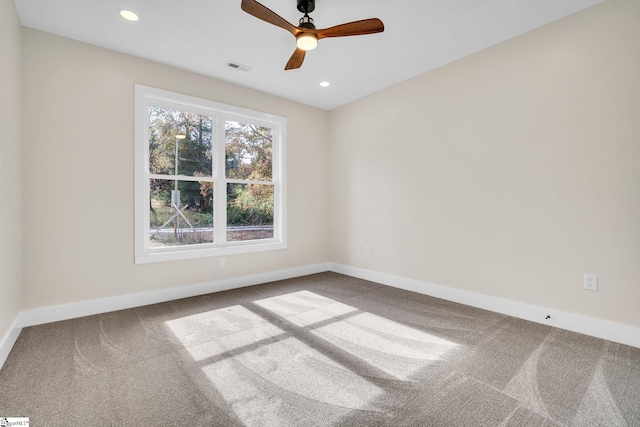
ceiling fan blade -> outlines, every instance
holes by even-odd
[[[257,18],[282,28],[288,31],[295,36],[301,31],[299,29],[263,5],[254,0],[242,0],[241,5],[241,9]]]
[[[285,70],[288,70],[300,68],[304,60],[307,51],[297,48],[289,60],[285,67]]]
[[[330,37],[338,37],[370,34],[382,32],[384,31],[384,24],[380,19],[372,18],[339,25],[324,29],[316,30],[317,37],[320,39]]]

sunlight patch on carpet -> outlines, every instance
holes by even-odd
[[[323,302],[315,307],[287,317],[286,320],[299,327],[305,328],[315,335],[338,347],[366,363],[388,374],[385,378],[410,381],[412,374],[430,364],[443,359],[445,354],[460,345],[447,340],[371,313],[361,311],[355,307],[320,296],[309,291],[304,291],[305,302],[314,299]],[[288,302],[292,301],[292,294],[286,294],[257,301],[254,303],[274,311],[279,311]]]
[[[329,298],[317,294],[310,291],[305,290],[303,291],[298,291],[277,296],[254,301],[254,303],[273,312],[278,315],[286,317],[334,303],[336,302]]]
[[[265,338],[282,333],[283,331],[270,323],[266,322],[262,318],[241,305],[233,305],[226,307],[181,317],[164,322],[182,344],[186,348],[219,339],[228,335],[235,335],[238,346],[247,345],[246,339],[242,341],[242,336],[239,332],[251,330],[260,330]]]
[[[245,426],[260,425],[267,419],[271,425],[297,424],[302,414],[290,412],[290,407],[309,408],[311,413],[323,413],[336,422],[351,411],[390,414],[391,408],[384,405],[386,391],[378,381],[385,380],[415,382],[413,375],[444,358],[446,353],[459,345],[452,342],[307,290],[303,290],[186,316],[165,323],[183,345],[186,352],[206,378],[204,387],[211,387]]]

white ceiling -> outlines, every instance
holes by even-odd
[[[22,24],[26,26],[218,78],[313,106],[329,110],[579,11],[604,0],[316,0],[316,9],[311,15],[319,29],[357,20],[376,17],[385,23],[385,31],[379,34],[321,40],[317,48],[309,52],[301,69],[284,71],[284,67],[295,48],[295,39],[287,31],[264,22],[242,11],[238,0],[15,0]],[[296,8],[296,0],[264,0],[260,2],[296,26],[301,15]],[[123,20],[116,11],[126,7],[139,14],[140,20],[134,23]],[[226,66],[229,60],[250,67],[249,73]],[[329,88],[319,87],[321,81],[332,82]]]

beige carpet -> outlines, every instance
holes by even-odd
[[[640,426],[640,349],[638,349],[332,273],[322,274],[24,329],[0,373],[0,416],[29,417],[33,426],[475,426]]]

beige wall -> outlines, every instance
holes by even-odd
[[[601,5],[383,91],[329,113],[224,82],[29,29],[23,29],[23,309],[154,290],[331,261],[640,327],[637,303],[640,298],[640,167],[640,78],[640,4],[633,0],[610,0]],[[227,257],[227,268],[218,268],[216,258],[140,265],[133,264],[133,83],[139,83],[288,117],[289,246],[288,250]],[[582,273],[599,274],[601,290],[592,293],[582,289]],[[19,241],[19,230],[15,239],[2,247],[2,262],[9,262]],[[2,37],[2,58],[20,54]],[[17,285],[8,288],[10,300],[17,301]],[[363,247],[371,244],[372,255],[364,256]],[[19,272],[10,277],[18,284]]]
[[[330,254],[334,262],[640,327],[640,84],[640,1],[612,0],[522,36],[397,85],[331,112],[332,233]],[[582,289],[583,273],[599,274],[599,291],[593,292]],[[364,255],[363,246],[371,245],[372,255]]]
[[[327,219],[328,189],[326,184],[328,112],[192,73],[30,29],[23,28],[23,134],[24,234],[23,308],[28,309],[212,281],[313,264],[328,261]],[[227,266],[220,269],[217,258],[134,265],[133,181],[134,167],[134,83],[138,83],[288,117],[288,249],[253,254],[226,256]]]
[[[21,233],[21,175],[20,171],[21,157],[20,143],[21,139],[21,125],[20,120],[21,102],[20,98],[21,76],[21,26],[12,0],[0,0],[0,181],[1,185],[0,222],[2,226],[2,235],[0,242],[0,341],[17,317],[21,307],[20,295],[22,238]]]

